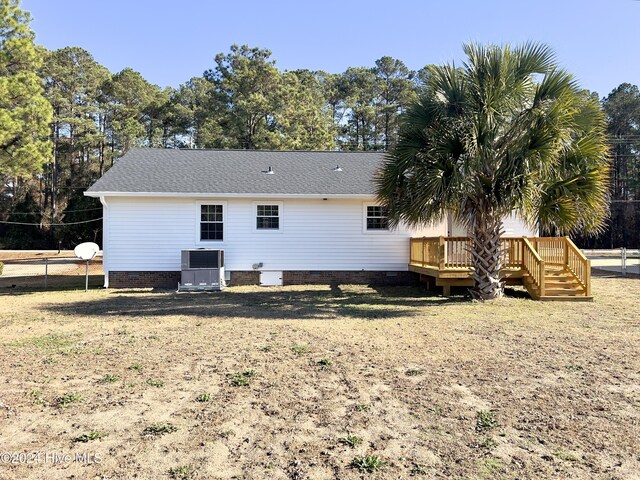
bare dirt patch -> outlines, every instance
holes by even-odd
[[[638,479],[640,434],[640,284],[637,279],[594,279],[595,303],[543,303],[512,297],[485,305],[431,295],[419,289],[350,287],[231,288],[220,294],[182,294],[138,290],[1,294],[0,339],[0,453],[41,452],[40,460],[27,464],[0,461],[0,478],[67,478],[330,479],[389,478],[539,479],[543,478]],[[52,453],[72,455],[72,461],[53,462]]]

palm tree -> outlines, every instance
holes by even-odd
[[[605,123],[597,98],[580,89],[572,76],[558,66],[553,52],[544,45],[528,43],[518,47],[468,44],[463,47],[468,58],[461,69],[451,65],[430,67],[426,92],[405,113],[398,143],[389,154],[376,181],[378,200],[387,206],[391,224],[421,225],[443,220],[448,213],[469,231],[474,283],[471,294],[481,300],[502,296],[500,241],[505,216],[515,213],[534,229],[542,228],[564,234],[579,232],[596,233],[602,229],[608,212],[608,149],[605,137]]]

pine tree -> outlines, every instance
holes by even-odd
[[[14,223],[9,224],[6,230],[3,240],[3,248],[16,249],[43,248],[44,235],[39,225],[42,223],[42,216],[39,211],[38,206],[31,193],[27,192],[24,197],[15,203],[14,207],[7,217],[9,221]]]
[[[35,36],[29,25],[31,15],[19,8],[20,4],[19,0],[0,0],[0,171],[6,175],[21,176],[31,175],[52,159],[52,144],[47,138],[52,117],[52,107],[44,96],[42,82],[37,73],[42,61],[42,52],[34,43]]]

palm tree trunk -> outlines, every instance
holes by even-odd
[[[502,263],[500,238],[502,233],[502,221],[499,216],[487,215],[483,217],[477,218],[470,233],[471,239],[471,255],[472,259],[474,286],[471,290],[471,294],[475,299],[483,301],[502,297],[504,292],[504,283],[501,278]]]

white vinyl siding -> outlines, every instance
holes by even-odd
[[[504,236],[509,237],[518,237],[523,236],[530,237],[534,237],[538,235],[537,231],[528,227],[525,223],[514,214],[511,215],[503,219]]]
[[[225,249],[226,271],[252,270],[252,264],[263,263],[263,270],[357,270],[402,271],[407,270],[409,255],[409,237],[414,236],[446,235],[445,223],[429,229],[413,230],[402,228],[370,235],[363,231],[363,201],[354,199],[283,199],[258,202],[254,199],[238,199],[230,198],[223,202],[217,200],[174,198],[106,197],[109,207],[108,236],[105,240],[110,271],[180,271],[180,250],[203,247]],[[224,204],[224,237],[222,241],[199,241],[200,204]],[[280,235],[264,235],[264,231],[256,230],[256,204],[280,205],[280,222],[286,223],[286,228]]]
[[[536,231],[527,227],[525,223],[514,214],[504,217],[503,221],[504,237],[521,237],[519,236],[533,237],[537,235]],[[450,231],[450,236],[466,236],[467,232],[466,228],[454,221]]]

